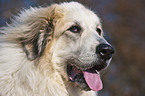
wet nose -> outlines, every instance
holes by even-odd
[[[96,53],[99,54],[99,55],[102,59],[107,60],[111,58],[114,53],[114,50],[110,45],[106,44],[101,44],[99,45],[98,45],[96,49]]]

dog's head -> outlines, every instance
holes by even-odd
[[[56,67],[54,69],[61,73],[62,76],[66,81],[68,77],[69,82],[71,82],[79,87],[84,90],[98,90],[102,89],[102,83],[99,75],[99,71],[107,67],[108,63],[109,64],[114,51],[110,44],[104,39],[100,21],[97,15],[80,4],[75,2],[70,2],[72,3],[63,3],[59,5],[54,5],[48,8],[44,8],[43,10],[39,10],[39,16],[40,16],[38,20],[34,19],[37,17],[32,18],[33,22],[29,24],[31,28],[31,32],[27,31],[25,33],[21,39],[24,50],[26,53],[27,57],[31,60],[33,60],[37,58],[41,58],[44,54],[46,58],[48,54],[49,63],[53,63]],[[36,14],[31,14],[34,15]]]
[[[99,75],[99,71],[105,68],[109,63],[114,52],[114,51],[110,44],[105,40],[103,36],[103,32],[99,18],[91,11],[87,9],[81,5],[77,3],[66,3],[61,5],[64,7],[66,14],[65,12],[63,19],[59,22],[64,22],[58,26],[63,25],[62,28],[61,35],[58,39],[55,48],[54,53],[54,57],[58,57],[62,62],[59,64],[64,64],[65,62],[65,69],[67,73],[69,80],[74,83],[82,89],[87,90],[98,90],[102,89],[102,83]],[[56,30],[59,31],[59,28]],[[60,65],[63,66],[64,66],[64,65]]]

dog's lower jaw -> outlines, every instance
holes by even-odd
[[[75,96],[97,96],[97,92],[93,91],[86,91],[82,90],[78,87],[74,86],[73,84],[69,84],[67,88],[67,90],[69,94],[69,96],[74,96],[75,93]]]

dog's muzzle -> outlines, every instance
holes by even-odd
[[[67,65],[68,63],[67,68],[67,73],[71,81],[73,82],[84,90],[92,90],[97,91],[101,90],[103,86],[102,83],[102,82],[99,75],[99,71],[103,69],[107,66],[107,61],[109,61],[114,53],[114,50],[110,45],[106,44],[101,44],[96,47],[96,51],[95,55],[96,54],[98,58],[97,61],[93,61],[92,63],[88,64],[79,59],[75,57],[72,57],[68,60]],[[91,63],[91,60],[90,61]]]

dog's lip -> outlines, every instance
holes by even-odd
[[[69,65],[68,63],[67,70],[68,76],[71,81],[74,82],[75,82],[75,79],[79,76],[77,75],[82,75],[84,80],[84,84],[85,83],[87,87],[89,87],[89,91],[90,90],[98,91],[102,89],[102,82],[100,78],[99,73],[94,67],[89,68],[85,70],[78,69],[76,66],[72,65]],[[88,88],[85,88],[86,89],[88,90]]]
[[[97,60],[90,60],[89,62],[85,62],[80,59],[78,58],[80,57],[74,56],[69,56],[71,57],[66,57],[66,61],[65,61],[67,65],[75,66],[77,69],[83,70],[87,70],[93,68],[94,68],[98,71],[100,71],[106,67],[107,66],[107,62],[103,59],[100,58],[100,59],[96,61]]]

